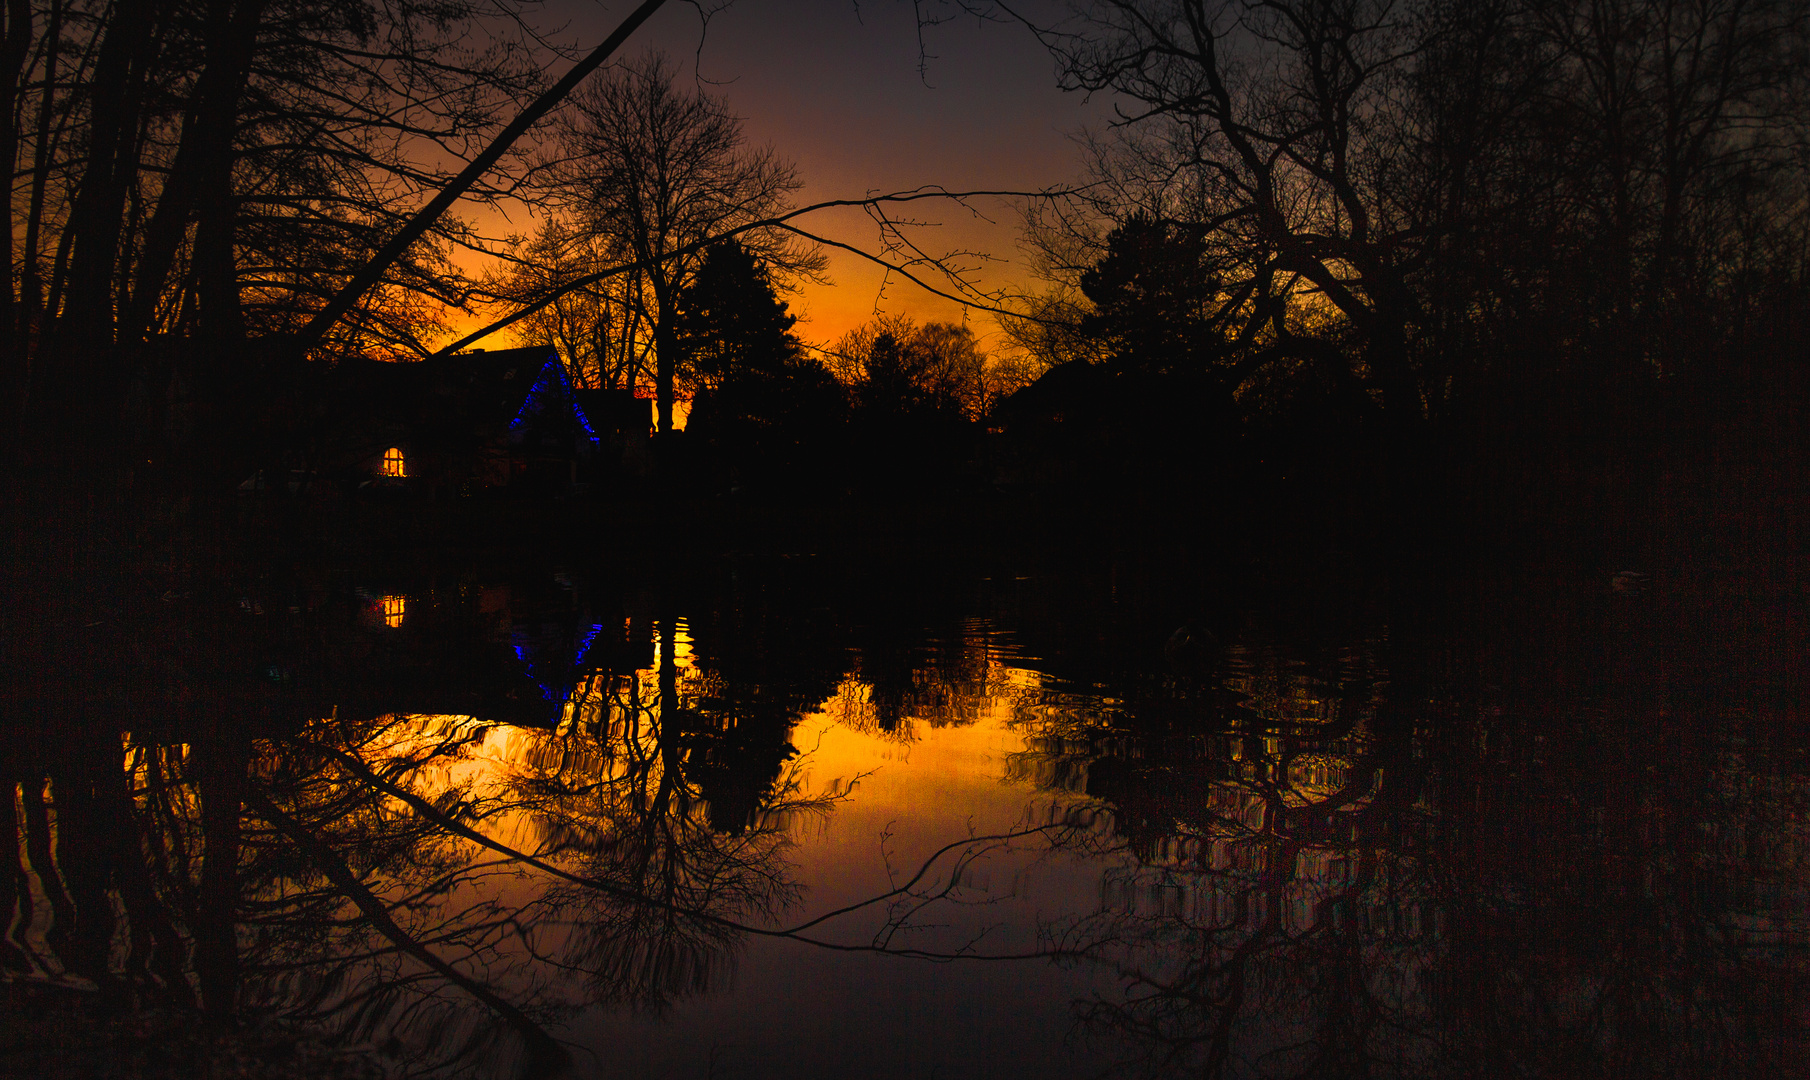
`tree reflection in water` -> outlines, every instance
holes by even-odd
[[[1750,713],[1683,674],[1695,646],[1610,614],[1607,624],[1549,644],[1515,646],[1531,670],[1504,675],[1516,692],[1478,683],[1504,657],[1467,654],[1460,632],[1419,640],[1409,619],[1311,664],[1272,648],[1230,648],[1210,676],[1130,679],[1114,699],[1052,692],[1018,710],[1028,749],[1009,764],[1009,774],[1106,803],[1117,840],[1094,855],[1128,859],[1102,876],[1100,911],[1077,931],[1090,940],[1128,943],[1114,958],[1122,990],[1082,1006],[1092,1032],[1134,1052],[1122,1060],[1129,1072],[1159,1076],[1751,1076],[1788,1074],[1806,1049],[1803,1007],[1808,1000],[1810,787],[1801,750],[1780,747],[1791,711]],[[1723,681],[1738,700],[1761,696],[1737,677]],[[1195,718],[1185,729],[1173,723],[1178,703]],[[1578,670],[1591,654],[1608,669]]]
[[[1147,1045],[1146,1069],[1162,1075],[1358,1075],[1371,1064],[1400,1073],[1424,1048],[1395,1044],[1401,1024],[1421,1011],[1438,945],[1438,895],[1415,851],[1435,815],[1425,792],[1426,764],[1414,748],[1414,729],[1391,716],[1382,691],[1385,679],[1365,649],[1351,650],[1337,670],[1317,679],[1271,652],[1232,648],[1210,689],[1167,678],[1103,709],[1065,695],[1022,714],[1030,748],[1010,769],[1108,802],[1125,864],[1108,869],[1101,883],[1101,910],[1082,933],[1129,942],[1117,962],[1125,993],[1087,1006],[1086,1020]],[[1185,701],[1196,721],[1183,733],[1146,715],[1171,713]]]
[[[677,997],[706,992],[729,972],[738,942],[737,924],[771,925],[795,906],[801,891],[783,859],[795,817],[827,813],[839,794],[806,796],[787,737],[796,714],[750,738],[762,716],[737,706],[718,677],[701,672],[679,653],[688,645],[681,623],[666,621],[654,670],[594,676],[573,698],[573,721],[536,747],[538,757],[559,759],[557,767],[519,769],[510,784],[521,798],[532,799],[543,851],[563,856],[588,884],[556,887],[543,896],[541,926],[570,926],[569,938],[553,958],[559,966],[585,973],[591,999],[657,1010]]]
[[[840,913],[784,928],[803,891],[786,857],[801,820],[828,814],[854,780],[807,793],[801,757],[788,741],[801,713],[823,704],[846,679],[847,650],[831,651],[842,666],[770,666],[759,683],[734,679],[734,648],[701,665],[684,622],[670,615],[656,622],[653,662],[576,666],[570,691],[548,691],[561,651],[531,648],[558,628],[508,634],[527,672],[558,713],[547,728],[500,725],[466,715],[346,712],[297,724],[218,724],[175,737],[153,724],[123,734],[103,727],[78,740],[13,741],[8,766],[20,855],[5,885],[20,916],[2,959],[17,975],[100,991],[110,1010],[197,1009],[226,1025],[274,1015],[347,1045],[380,1048],[412,1072],[554,1074],[572,1059],[548,1031],[579,1007],[612,1002],[651,1012],[723,984],[750,933],[845,950],[933,955],[885,935],[952,896],[947,880],[930,873]],[[458,661],[482,649],[424,603],[415,605],[430,649],[459,640]],[[837,934],[838,917],[876,911],[884,929],[870,941]],[[965,854],[1012,838],[965,838],[949,849],[958,871]],[[513,702],[515,695],[478,682],[470,694]],[[600,628],[593,625],[578,650],[581,662]]]
[[[1746,1075],[1788,1071],[1804,1047],[1810,794],[1788,694],[1768,704],[1759,675],[1724,674],[1657,616],[1604,608],[1597,626],[1503,614],[1506,631],[1486,636],[1406,610],[1304,644],[1249,628],[1180,671],[1136,662],[1111,672],[1055,639],[1037,643],[1049,660],[1023,661],[1011,643],[1039,628],[1013,612],[847,619],[781,591],[697,606],[695,619],[566,608],[524,619],[497,601],[412,597],[403,628],[370,619],[316,653],[409,658],[406,634],[422,634],[428,660],[397,666],[447,699],[493,702],[514,720],[373,708],[402,694],[366,684],[339,695],[366,708],[320,709],[299,689],[226,692],[203,724],[73,722],[15,732],[0,762],[18,857],[0,883],[14,918],[0,960],[12,978],[82,988],[116,1012],[165,1007],[245,1026],[273,1016],[416,1072],[551,1075],[573,1060],[552,1033],[594,1003],[659,1015],[684,998],[724,991],[749,941],[772,937],[821,949],[946,959],[1010,956],[1103,964],[1120,985],[1081,1004],[1085,1029],[1134,1073],[1215,1076]],[[813,787],[793,738],[807,715],[892,746],[999,723],[1023,739],[1003,778],[1044,795],[1017,830],[933,842],[881,892],[808,916],[797,839],[849,797],[859,776]],[[1007,902],[1038,858],[1097,880],[1097,908],[1041,911],[1035,948],[982,950],[987,922],[1026,917]],[[257,639],[220,632],[215,649],[249,671],[267,669]],[[458,622],[482,615],[509,623],[486,634]],[[273,701],[312,711],[287,720]],[[503,641],[520,663],[492,662]],[[192,656],[156,662],[192,672]]]
[[[795,904],[800,888],[783,859],[794,817],[827,812],[839,793],[805,797],[786,744],[734,748],[739,715],[682,656],[683,626],[669,621],[655,669],[590,673],[566,702],[563,721],[552,731],[498,727],[468,717],[404,715],[318,721],[273,737],[174,744],[126,734],[123,769],[102,743],[80,764],[53,767],[54,824],[37,787],[25,783],[26,866],[41,868],[22,889],[27,943],[46,974],[74,976],[123,995],[164,995],[229,1017],[241,1009],[278,1009],[356,1042],[400,1041],[415,1067],[459,1063],[487,1072],[525,1046],[521,1069],[534,1075],[557,1071],[568,1057],[544,1026],[580,1002],[617,1001],[655,1010],[679,996],[707,991],[731,967],[741,928],[770,926]],[[34,922],[34,892],[53,909]],[[118,925],[109,889],[127,899]]]

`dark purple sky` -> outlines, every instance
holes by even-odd
[[[1104,105],[1056,90],[1054,66],[1045,50],[1022,28],[965,19],[925,31],[926,70],[920,75],[919,37],[912,4],[902,0],[740,0],[712,17],[705,32],[695,7],[671,2],[633,38],[623,55],[661,47],[709,83],[743,119],[752,142],[769,144],[798,165],[806,186],[801,203],[937,184],[952,189],[1036,189],[1071,181],[1079,170],[1072,134],[1107,117]],[[805,339],[826,344],[879,309],[924,318],[960,320],[961,309],[896,279],[882,290],[883,271],[852,256],[832,254],[833,287],[812,287],[792,301]],[[978,203],[992,224],[953,206],[923,207],[918,215],[945,223],[918,235],[927,250],[979,249],[1003,261],[985,271],[991,283],[1028,282],[1017,241],[1018,213],[1009,204]],[[628,0],[554,0],[547,13],[552,21],[569,19],[565,40],[594,44],[633,6]],[[878,230],[858,212],[838,212],[813,219],[819,232],[875,251]],[[973,325],[985,338],[995,330],[991,319],[979,315]]]

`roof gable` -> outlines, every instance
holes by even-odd
[[[601,441],[583,408],[565,370],[556,353],[550,351],[534,377],[510,422],[510,429],[513,434],[538,418],[547,418],[552,414],[558,414],[562,422],[568,414],[576,423],[579,431],[594,444]],[[533,350],[515,350],[525,352]]]
[[[332,374],[334,404],[339,415],[371,423],[412,428],[481,427],[508,432],[512,437],[539,418],[564,423],[568,416],[593,444],[599,439],[579,404],[557,351],[547,346],[533,347],[438,356],[411,362],[388,362],[359,359],[342,360]]]

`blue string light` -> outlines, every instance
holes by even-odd
[[[510,635],[513,640],[512,648],[518,661],[525,669],[524,673],[541,691],[544,699],[555,704],[563,704],[570,696],[570,689],[556,692],[540,679],[535,662],[530,659],[527,649],[522,642],[526,639],[520,630],[512,630]],[[574,654],[573,669],[581,667],[597,639],[604,629],[604,624],[593,624],[580,640]]]
[[[578,402],[556,353],[550,354],[535,383],[526,396],[521,407],[509,426],[512,433],[523,425],[530,413],[539,411],[543,404],[544,397],[550,392],[551,380],[557,379],[562,392],[561,398],[569,407],[587,437],[595,446],[602,442]]]
[[[594,624],[580,642],[574,657],[574,667],[580,667],[586,659],[593,644],[604,628],[602,624]]]

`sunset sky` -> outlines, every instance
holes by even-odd
[[[659,47],[729,102],[753,144],[768,144],[797,165],[806,186],[797,199],[804,203],[933,185],[961,189],[1033,190],[1068,182],[1079,172],[1074,134],[1109,119],[1104,105],[1056,90],[1054,66],[1046,51],[1024,29],[967,19],[925,30],[926,68],[920,75],[919,37],[912,5],[904,0],[741,0],[712,16],[706,31],[695,6],[672,2],[648,22],[619,55],[625,58]],[[853,255],[830,253],[830,286],[810,286],[790,300],[805,341],[829,343],[878,311],[959,322],[961,307],[935,297]],[[941,225],[918,233],[921,244],[934,254],[965,248],[993,257],[983,273],[989,285],[1030,283],[1018,245],[1018,209],[1002,200],[974,204],[990,221],[950,204],[919,206],[915,216]],[[604,38],[632,5],[623,0],[558,0],[547,7],[547,23],[567,26],[560,39],[589,47]],[[806,226],[840,241],[877,252],[878,230],[858,209],[815,215]],[[997,332],[991,317],[969,316],[984,342]],[[514,221],[510,231],[529,231]]]

